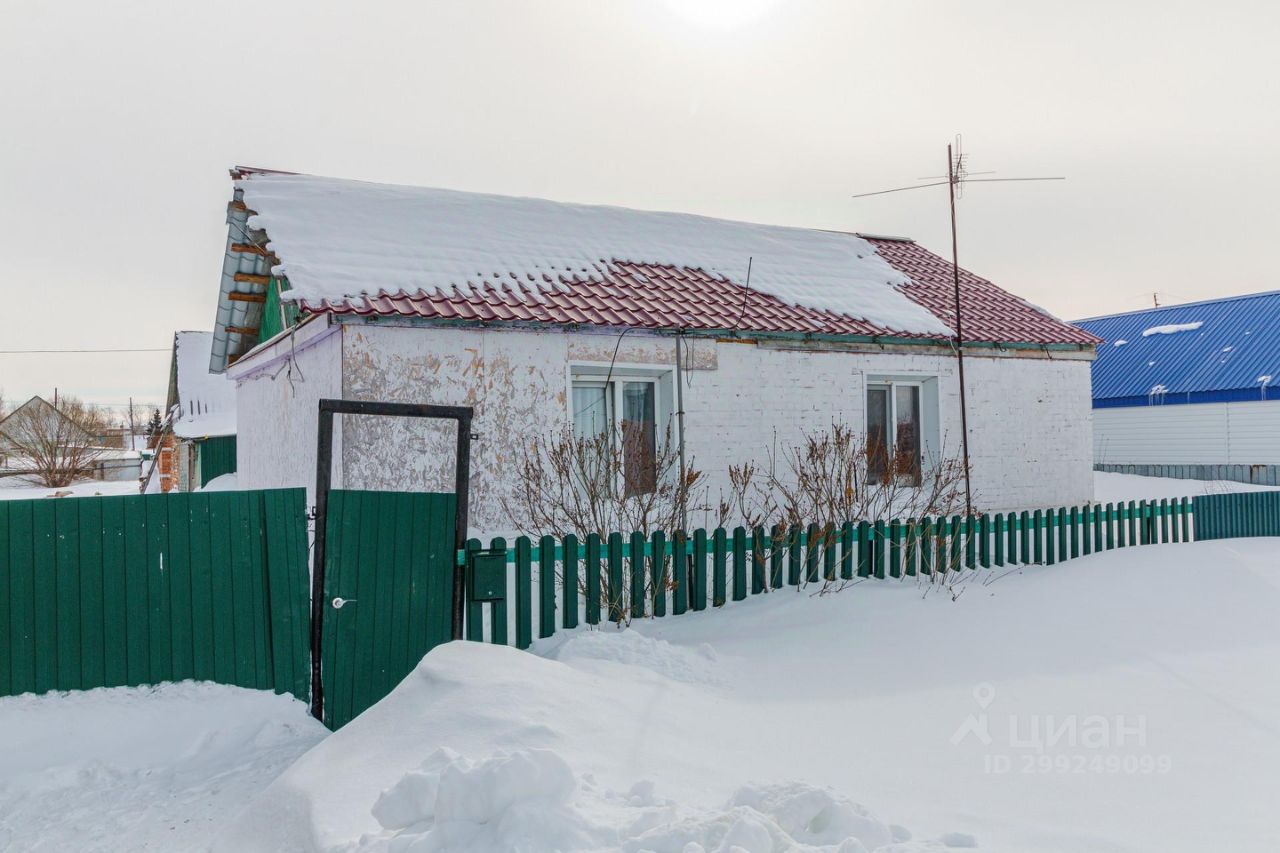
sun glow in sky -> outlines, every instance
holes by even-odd
[[[779,0],[667,0],[668,5],[680,15],[691,22],[701,26],[715,28],[731,28],[741,26],[758,19],[776,5]]]

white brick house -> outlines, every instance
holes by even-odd
[[[688,457],[720,489],[730,464],[765,459],[770,449],[841,421],[911,447],[923,465],[960,452],[960,417],[949,264],[908,240],[734,223],[683,215],[649,213],[238,170],[229,245],[255,247],[225,266],[250,272],[224,277],[220,318],[249,301],[233,297],[268,279],[298,310],[296,324],[260,344],[250,334],[254,316],[241,313],[233,332],[220,320],[224,367],[238,385],[240,487],[313,486],[318,399],[326,397],[475,406],[471,516],[477,534],[512,530],[501,499],[523,448],[534,434],[549,434],[594,416],[613,424],[619,412],[656,435],[675,422],[676,346],[684,345],[684,440]],[[1092,497],[1089,373],[1095,339],[965,271],[961,274],[971,463],[976,504],[992,510],[1084,503]],[[436,490],[452,488],[452,427],[352,416],[338,425],[333,484],[345,488]],[[264,310],[285,311],[268,297]]]

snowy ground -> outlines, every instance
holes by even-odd
[[[1256,485],[1231,481],[1216,480],[1212,481],[1142,476],[1108,472],[1094,472],[1094,499],[1102,503],[1135,500],[1154,499],[1240,492],[1274,491],[1276,487]]]
[[[138,484],[135,480],[115,481],[85,480],[63,488],[48,488],[31,482],[20,476],[9,476],[0,479],[0,500],[13,500],[34,499],[59,496],[70,497],[83,497],[130,494],[139,494]]]
[[[118,688],[72,693],[0,698],[0,851],[183,851],[205,849],[214,832],[326,733],[297,700],[267,692],[187,681],[154,688]]]
[[[640,623],[631,631],[578,631],[538,643],[535,655],[471,643],[441,647],[387,700],[328,740],[298,702],[271,694],[205,684],[0,699],[0,850],[199,850],[220,832],[219,850],[469,850],[748,851],[811,849],[905,853],[967,846],[1012,853],[1272,851],[1278,830],[1258,795],[1272,789],[1280,757],[1280,635],[1280,540],[1236,540],[1130,549],[1028,571],[974,574],[952,595],[911,581],[862,583],[837,595],[771,594],[705,614]],[[1245,490],[1247,486],[1098,473],[1101,501]],[[84,483],[88,493],[118,483]]]
[[[959,595],[929,594],[916,581],[869,583],[826,597],[788,591],[759,597],[714,612],[639,624],[631,631],[580,631],[539,644],[540,657],[490,645],[452,644],[435,650],[392,695],[295,763],[220,840],[218,850],[538,850],[773,851],[792,849],[924,851],[971,845],[1009,853],[1180,851],[1207,853],[1273,850],[1278,829],[1269,799],[1280,762],[1280,634],[1280,542],[1236,540],[1120,550],[1046,568],[974,574]]]

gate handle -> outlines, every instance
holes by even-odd
[[[332,609],[340,609],[347,604],[351,603],[355,603],[356,599],[345,599],[341,597],[334,597],[331,602]]]

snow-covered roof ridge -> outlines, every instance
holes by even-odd
[[[236,383],[224,375],[209,372],[209,364],[213,333],[206,331],[178,331],[175,336],[177,403],[173,424],[175,434],[182,438],[200,438],[208,436],[234,435],[236,431]]]
[[[245,172],[236,184],[251,212],[250,226],[265,231],[280,265],[273,271],[288,278],[291,298],[317,303],[382,292],[472,293],[485,282],[505,284],[535,300],[539,291],[560,288],[564,276],[602,280],[614,263],[654,264],[696,269],[743,285],[750,258],[752,288],[791,304],[848,315],[888,329],[921,334],[952,335],[943,321],[899,290],[909,279],[880,256],[872,243],[856,234],[725,220],[685,213],[669,213],[300,175]]]

